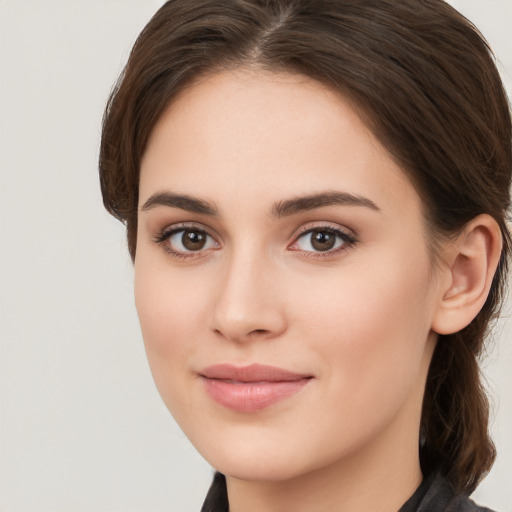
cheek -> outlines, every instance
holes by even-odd
[[[428,255],[420,253],[413,258],[408,251],[398,258],[396,253],[386,260],[386,253],[381,253],[378,262],[362,261],[333,274],[331,278],[325,279],[323,287],[308,287],[309,294],[295,293],[297,322],[306,339],[315,340],[316,349],[324,361],[331,362],[325,366],[333,392],[341,390],[351,390],[350,400],[361,400],[361,406],[370,398],[376,403],[384,403],[386,397],[396,399],[416,381],[430,330],[432,303],[428,287],[430,267]]]
[[[182,401],[183,396],[171,391],[180,389],[183,385],[183,376],[190,370],[187,366],[189,355],[205,335],[201,335],[201,323],[204,319],[205,294],[198,291],[181,274],[172,272],[167,268],[160,268],[154,261],[148,264],[141,259],[135,266],[135,301],[147,356],[155,383],[165,403],[171,408],[177,407],[176,401]]]
[[[179,341],[186,332],[192,332],[200,327],[198,319],[202,318],[207,296],[204,288],[198,290],[197,285],[202,281],[195,275],[192,280],[186,272],[174,270],[163,262],[146,260],[142,254],[135,264],[135,302],[141,326],[144,336],[152,350],[160,352],[164,355]]]

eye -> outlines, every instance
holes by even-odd
[[[354,236],[333,227],[316,227],[305,230],[289,249],[302,251],[308,253],[324,253],[331,254],[345,249],[355,244],[357,240]]]
[[[162,245],[167,252],[177,257],[188,257],[196,253],[207,250],[217,248],[219,245],[213,237],[205,231],[201,229],[193,227],[171,227],[162,232],[155,240],[155,242]]]

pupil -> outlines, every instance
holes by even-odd
[[[206,238],[204,234],[198,231],[184,231],[182,238],[182,242],[184,247],[189,250],[199,250],[203,248],[205,244]]]
[[[324,231],[316,231],[312,233],[312,246],[317,250],[321,251],[325,251],[333,248],[335,244],[335,236],[331,233]]]

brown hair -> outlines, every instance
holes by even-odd
[[[170,0],[158,11],[139,36],[124,71],[111,94],[104,117],[100,156],[100,176],[105,208],[127,225],[128,246],[133,259],[136,249],[139,166],[149,135],[161,114],[175,95],[199,77],[226,68],[254,65],[267,70],[300,73],[323,82],[354,102],[366,123],[403,168],[423,198],[426,219],[433,238],[460,232],[468,221],[482,213],[490,214],[499,224],[505,244],[486,305],[468,327],[456,334],[440,337],[428,375],[421,422],[420,457],[423,473],[440,470],[449,478],[456,490],[471,492],[491,466],[495,456],[494,447],[488,435],[488,402],[481,383],[478,361],[491,319],[497,314],[503,291],[510,241],[505,222],[508,207],[511,166],[511,120],[507,99],[487,43],[469,21],[441,0]]]

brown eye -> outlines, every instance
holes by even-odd
[[[306,231],[299,236],[294,244],[290,248],[294,250],[299,250],[308,253],[334,253],[340,250],[350,247],[356,243],[355,237],[335,228],[330,228],[317,227]]]
[[[218,248],[218,245],[214,238],[206,232],[200,229],[190,228],[178,228],[164,233],[156,240],[166,248],[168,252],[178,255],[179,254],[186,255],[195,252]]]
[[[336,241],[336,237],[333,233],[326,231],[315,231],[310,232],[311,241],[311,245],[315,250],[320,251],[326,251],[332,249],[335,245]]]
[[[195,230],[185,230],[182,235],[181,242],[184,248],[190,251],[195,251],[203,249],[206,243],[207,239],[207,235],[203,232]]]

